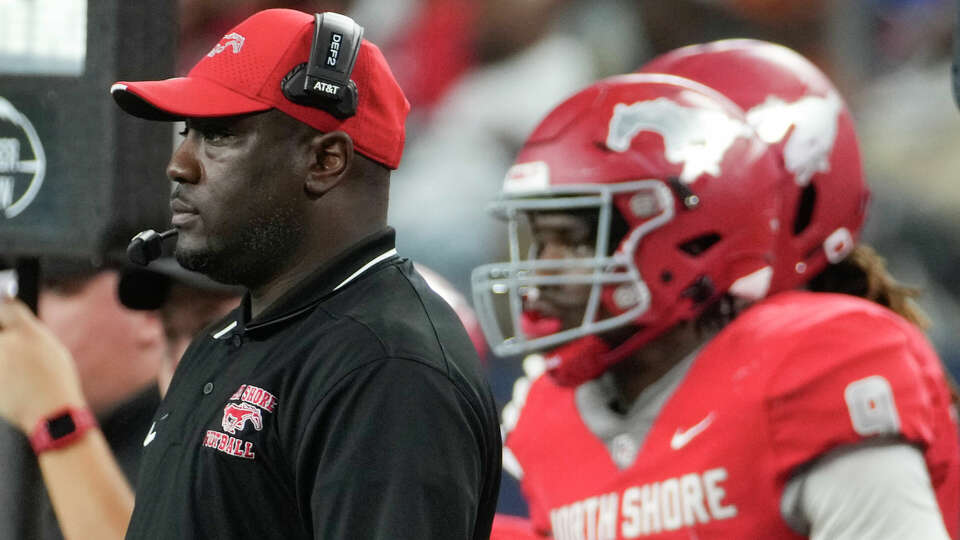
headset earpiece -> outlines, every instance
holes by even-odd
[[[364,29],[349,17],[330,12],[315,15],[315,29],[309,61],[295,66],[281,81],[282,90],[285,97],[296,103],[321,109],[341,119],[347,118],[354,115],[357,107],[358,95],[357,87],[350,77],[361,46]]]

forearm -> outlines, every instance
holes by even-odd
[[[0,395],[0,416],[30,438],[35,448],[39,448],[38,461],[50,499],[66,539],[103,539],[122,538],[132,513],[133,495],[100,430],[93,423],[82,393],[79,377],[69,352],[44,325],[40,323],[24,304],[15,299],[0,296],[0,385],[5,389]],[[52,434],[47,423],[54,414],[68,415],[73,423],[72,433],[58,433],[61,442],[54,444]],[[65,438],[79,433],[74,441]]]
[[[52,504],[64,536],[68,540],[94,538],[101,539],[123,539],[133,508],[133,494],[113,456],[100,429],[90,429],[74,444],[61,449],[47,451],[40,454],[38,460]]]

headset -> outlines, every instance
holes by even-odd
[[[281,81],[283,95],[295,103],[321,109],[340,119],[351,117],[356,113],[358,94],[356,84],[350,79],[359,51],[365,29],[349,17],[336,13],[327,12],[315,14],[315,30],[309,60],[294,67]]]
[[[344,119],[355,115],[358,102],[358,93],[356,85],[350,78],[358,55],[365,29],[349,17],[336,13],[326,12],[315,14],[315,30],[308,62],[295,66],[281,81],[282,91],[285,97],[295,103],[320,109],[340,119]],[[161,256],[162,242],[177,235],[176,228],[158,233],[153,230],[142,231],[133,238],[127,248],[128,258],[137,265],[145,266]]]

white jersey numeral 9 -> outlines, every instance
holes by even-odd
[[[878,375],[874,375],[850,383],[843,392],[849,411],[853,428],[859,434],[863,436],[882,434],[897,434],[900,430],[900,422],[891,386],[885,378]]]

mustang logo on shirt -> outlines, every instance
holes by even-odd
[[[249,420],[257,431],[261,430],[263,426],[262,417],[259,409],[255,406],[244,403],[237,404],[233,403],[228,403],[224,409],[224,415],[222,421],[222,426],[225,431],[231,434],[236,434],[237,430],[242,431],[246,428],[246,422]]]
[[[263,430],[264,424],[263,410],[270,414],[274,412],[278,403],[277,397],[268,391],[253,385],[243,384],[230,397],[223,410],[223,416],[220,423],[223,432],[212,429],[206,431],[202,443],[204,447],[211,448],[230,455],[247,459],[255,459],[254,442],[238,438],[250,424],[255,432]]]

